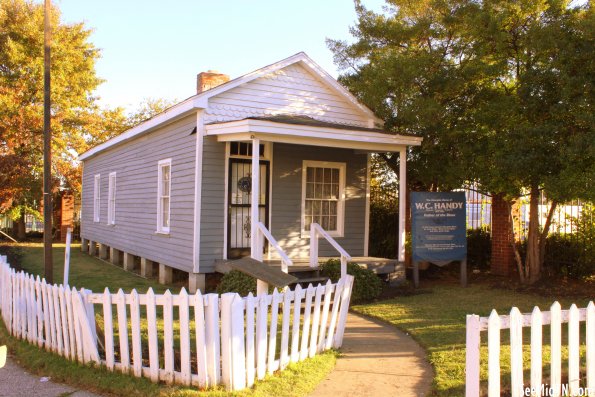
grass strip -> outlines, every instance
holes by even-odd
[[[433,396],[464,396],[465,374],[465,321],[467,313],[488,316],[493,308],[501,315],[509,315],[511,307],[516,306],[524,313],[530,313],[535,305],[543,311],[548,311],[552,303],[558,299],[563,309],[568,309],[573,302],[579,307],[586,307],[588,300],[561,298],[554,296],[549,297],[492,288],[488,285],[482,284],[463,288],[451,285],[438,285],[426,290],[419,290],[417,294],[353,307],[356,312],[391,323],[410,335],[426,349],[429,360],[435,371],[433,386]],[[510,366],[509,331],[504,329],[501,333],[501,378],[504,391],[510,384]],[[543,367],[544,382],[549,375],[550,350],[549,345],[549,326],[543,326]],[[487,388],[487,332],[481,332],[481,371],[482,387]],[[527,327],[523,332],[524,342],[525,383],[528,384],[530,359],[530,331]],[[567,324],[563,324],[562,369],[567,370],[567,349],[564,345],[567,339]],[[584,321],[581,325],[581,342],[584,343]],[[584,364],[584,345],[581,351]]]
[[[205,390],[199,390],[195,387],[173,386],[152,383],[147,378],[138,378],[118,372],[110,372],[104,367],[76,363],[27,343],[11,337],[0,320],[0,344],[6,344],[12,358],[20,365],[33,374],[50,377],[55,382],[68,384],[74,387],[107,395],[131,397],[142,396],[178,397],[200,397],[229,396],[254,397],[276,396],[283,397],[300,397],[308,395],[333,370],[339,353],[333,349],[298,363],[291,364],[285,369],[256,382],[252,388],[232,393],[225,390],[221,387]],[[74,247],[71,253],[71,284],[90,289],[101,293],[107,284],[112,292],[122,287],[128,293],[133,287],[143,294],[148,287],[152,287],[160,294],[167,288],[151,280],[144,279],[98,259],[82,253]],[[43,274],[41,244],[20,244],[10,246],[10,250],[19,250],[21,268],[33,274]],[[61,264],[63,260],[63,245],[54,251],[55,277],[58,281],[62,276]],[[143,339],[147,335],[143,330]]]

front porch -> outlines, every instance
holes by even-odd
[[[247,256],[272,268],[278,268],[287,273],[317,273],[319,263],[339,254],[343,269],[348,262],[355,262],[380,274],[405,273],[402,267],[405,257],[405,188],[407,147],[421,144],[421,138],[391,134],[376,128],[357,127],[323,122],[304,116],[275,116],[264,118],[251,118],[205,125],[206,136],[226,144],[225,247],[223,258],[215,261],[215,271],[228,272],[233,260]],[[380,152],[398,152],[400,160],[399,223],[398,260],[368,257],[370,187],[370,154]]]
[[[402,282],[405,278],[405,265],[396,259],[381,258],[375,257],[352,257],[347,263],[356,263],[363,268],[371,270],[376,274],[387,278],[388,282],[395,283]],[[340,260],[340,257],[318,257],[318,266],[311,266],[309,260],[304,258],[299,258],[292,260],[293,265],[288,267],[288,273],[296,277],[297,281],[289,283],[289,285],[299,283],[304,286],[310,283],[315,284],[319,283],[323,284],[328,281],[327,277],[321,276],[320,271],[320,265],[332,259]],[[233,263],[239,260],[227,259],[223,259],[215,262],[215,270],[220,273],[226,273],[238,267]],[[282,270],[283,265],[281,260],[268,260],[266,259],[261,262],[273,269]]]

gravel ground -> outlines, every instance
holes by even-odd
[[[69,396],[76,397],[98,397],[98,395],[85,391],[80,391],[70,386],[56,383],[47,378],[36,376],[30,374],[20,367],[9,357],[4,368],[0,368],[0,397],[28,397],[32,396],[45,397]]]

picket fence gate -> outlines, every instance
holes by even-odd
[[[255,380],[328,349],[341,347],[353,284],[353,277],[348,275],[337,282],[303,288],[298,285],[295,289],[266,295],[241,297],[237,293],[189,295],[183,287],[177,296],[169,292],[157,295],[150,289],[144,294],[105,291],[101,293],[49,284],[44,280],[11,268],[4,257],[0,256],[0,310],[4,322],[11,335],[74,361],[104,365],[109,369],[168,383],[176,383],[204,388],[222,384],[229,390],[239,390],[253,385]],[[96,320],[96,305],[99,314]]]
[[[510,329],[510,347],[511,393],[512,397],[529,396],[595,396],[595,305],[592,300],[586,308],[579,309],[574,303],[569,310],[563,310],[557,301],[551,306],[550,311],[543,312],[536,306],[531,314],[523,314],[514,306],[509,315],[499,315],[494,309],[488,318],[475,315],[467,315],[466,324],[466,397],[480,397],[480,331],[488,331],[488,397],[501,396],[500,351],[501,344],[500,335],[502,329]],[[542,334],[544,325],[550,325],[550,377],[545,382],[542,375],[543,360],[542,355],[543,338]],[[530,380],[526,385],[523,378],[523,327],[530,327]],[[564,323],[568,323],[568,381],[562,384],[562,327]],[[580,332],[581,321],[585,323],[585,376],[581,379]]]

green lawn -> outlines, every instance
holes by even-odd
[[[134,288],[140,293],[145,293],[148,288],[152,287],[156,293],[163,293],[169,287],[173,293],[179,291],[181,285],[160,285],[156,279],[146,279],[130,272],[126,272],[122,268],[80,252],[80,244],[72,244],[71,249],[69,284],[78,288],[86,288],[96,292],[102,292],[107,285],[113,293],[117,292],[118,287],[128,293]],[[20,251],[21,267],[31,274],[44,276],[43,247],[42,243],[4,244],[11,249]],[[64,258],[65,244],[54,244],[53,252],[54,274],[54,283],[61,284],[63,280]]]
[[[9,336],[3,323],[0,321],[0,345],[7,345],[10,355],[22,366],[34,374],[48,376],[55,382],[66,383],[78,388],[89,390],[104,394],[131,397],[182,397],[220,397],[224,396],[255,397],[281,396],[290,397],[299,397],[308,395],[327,375],[334,368],[338,353],[332,350],[299,363],[291,364],[283,371],[267,377],[262,381],[258,381],[252,388],[232,393],[227,392],[221,388],[202,391],[192,387],[174,386],[168,386],[161,384],[154,384],[147,379],[124,375],[118,372],[111,372],[104,368],[81,365],[40,349],[25,342],[17,340]]]
[[[437,285],[420,294],[402,297],[371,304],[353,306],[354,311],[377,318],[395,325],[415,338],[427,351],[429,360],[435,370],[435,377],[433,385],[433,394],[439,396],[464,396],[465,342],[465,322],[466,314],[488,315],[494,307],[500,314],[508,314],[512,306],[518,307],[523,313],[530,312],[536,304],[543,311],[547,310],[557,298],[518,293],[509,290],[495,289],[485,284],[462,288],[454,285]],[[502,384],[509,385],[510,369],[508,362],[509,352],[505,345],[508,341],[508,331],[502,331]],[[487,335],[482,331],[482,381],[487,381]],[[588,301],[584,299],[559,299],[563,309],[568,309],[571,303],[575,303],[581,307],[586,307]],[[549,363],[549,346],[544,346],[544,362]],[[549,340],[548,327],[544,327],[543,341],[546,345]],[[528,346],[524,351],[526,365],[530,356]],[[529,329],[523,332],[527,344],[530,334]],[[544,368],[544,377],[549,375],[548,364]],[[584,328],[580,339],[584,341]],[[566,350],[562,355],[566,358]],[[528,379],[527,371],[524,379]]]
[[[21,365],[34,373],[52,377],[53,380],[70,384],[74,386],[119,396],[191,396],[204,397],[233,395],[250,397],[271,396],[304,396],[310,393],[327,375],[334,367],[338,353],[333,350],[296,364],[292,364],[285,370],[256,383],[253,388],[231,394],[221,389],[202,391],[191,388],[178,386],[172,387],[152,383],[147,379],[128,376],[101,368],[85,367],[39,349],[24,342],[10,339],[2,323],[0,327],[0,344],[8,344],[10,352]],[[133,288],[143,294],[150,286],[158,293],[162,293],[169,287],[174,293],[179,290],[181,285],[160,285],[153,279],[145,279],[106,262],[82,253],[78,244],[72,246],[69,284],[78,288],[82,287],[101,293],[107,285],[113,293],[120,288],[129,293]],[[43,249],[41,244],[0,245],[0,254],[5,254],[8,248],[19,257],[21,268],[32,274],[43,275]],[[63,279],[64,245],[54,244],[54,280],[60,283]],[[146,321],[141,319],[141,335],[145,346],[147,337]],[[175,339],[174,344],[179,345],[178,321],[174,325]],[[101,311],[96,308],[96,318],[99,325],[103,323]],[[117,326],[114,330],[114,341],[118,349]],[[191,326],[191,338],[196,332]],[[148,357],[145,351],[142,357]]]

